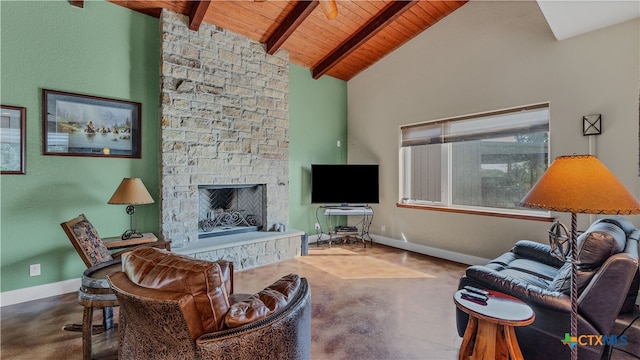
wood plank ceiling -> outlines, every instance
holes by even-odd
[[[273,53],[282,47],[290,52],[290,62],[310,69],[316,79],[324,74],[347,81],[466,3],[468,0],[447,1],[443,0],[401,1],[384,0],[378,1],[353,1],[337,0],[338,16],[331,20],[327,19],[318,0],[305,1],[261,0],[205,0],[199,1],[109,0],[114,3],[158,18],[163,7],[190,17],[190,29],[196,31],[202,22],[211,24],[229,30],[265,44],[265,51]]]

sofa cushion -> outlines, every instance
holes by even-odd
[[[158,251],[151,247],[143,247],[135,249],[134,251],[124,253],[122,256],[122,270],[134,283],[139,284],[144,277],[163,259],[168,256],[168,252],[162,251]]]
[[[563,267],[561,267],[556,276],[547,288],[548,290],[561,292],[567,295],[571,294],[571,264],[568,260]],[[578,287],[578,294],[580,294],[586,287],[594,276],[597,271],[585,270],[577,269],[576,274],[577,283]]]
[[[181,292],[193,295],[198,312],[198,317],[202,323],[202,327],[206,333],[221,330],[224,326],[224,317],[229,308],[228,296],[222,270],[216,262],[197,260],[190,257],[167,252],[160,249],[147,247],[136,249],[123,259],[123,270],[132,281],[144,287],[174,292]],[[193,314],[184,314],[186,318]]]
[[[249,297],[242,301],[232,304],[225,317],[225,325],[229,328],[234,328],[263,319],[272,313],[286,306],[292,300],[293,296],[300,285],[300,279],[298,275],[294,274],[289,274],[281,278],[260,292]]]
[[[562,262],[550,261],[549,258],[555,259],[548,255],[550,247],[545,245],[526,240],[519,240],[511,251],[503,254],[492,260],[485,266],[493,270],[500,272],[509,277],[520,280],[524,283],[544,288],[546,288],[556,275],[559,269],[562,265]]]
[[[606,222],[596,222],[589,227],[586,232],[580,235],[577,241],[578,251],[576,259],[578,268],[582,270],[595,270],[601,266],[609,257],[623,250],[626,242],[626,234],[621,228],[614,224]]]
[[[547,244],[543,244],[528,240],[519,240],[510,251],[519,257],[528,259],[540,263],[548,265],[557,269],[561,267],[564,262],[555,257],[550,255],[551,247]]]
[[[610,217],[606,217],[596,220],[592,225],[602,222],[609,223],[613,224],[619,227],[624,231],[627,236],[635,230],[635,226],[628,220],[622,217],[618,216],[612,216]]]
[[[541,287],[546,288],[557,273],[558,269],[545,264],[526,259],[517,259],[517,258],[504,265],[492,262],[487,264],[486,267],[510,277],[521,281],[524,283]]]

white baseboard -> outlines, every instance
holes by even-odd
[[[80,287],[82,279],[78,278],[64,281],[47,284],[21,289],[3,292],[0,293],[0,307],[2,307],[30,301],[77,291]]]
[[[317,235],[308,235],[308,242],[309,244],[313,243],[317,243],[317,241],[320,236],[316,234]]]
[[[385,245],[402,249],[447,260],[469,265],[482,265],[486,264],[491,260],[483,258],[432,247],[400,240],[372,234],[371,236],[375,243],[380,243]]]
[[[424,245],[406,242],[401,240],[395,239],[373,234],[371,234],[374,244],[378,243],[389,246],[422,254],[470,265],[483,265],[489,262],[491,260],[483,258],[432,247]],[[307,238],[309,243],[317,243],[318,235],[311,235]]]

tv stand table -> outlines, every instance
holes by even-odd
[[[373,245],[373,241],[369,233],[373,218],[374,213],[372,208],[367,205],[365,206],[323,206],[324,210],[324,214],[327,222],[329,239],[328,242],[330,248],[332,241],[340,241],[345,242],[350,237],[354,237],[360,241],[361,239],[366,249],[366,239],[370,241],[371,246]],[[356,226],[349,228],[337,228],[333,226],[333,218],[336,216],[358,216],[363,218]],[[320,239],[319,237],[317,244],[320,245]]]

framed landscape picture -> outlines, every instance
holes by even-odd
[[[141,158],[141,104],[135,102],[43,89],[43,155],[83,156],[104,157]]]
[[[0,174],[20,174],[22,175],[26,173],[25,163],[26,143],[26,108],[6,105],[0,105]]]

